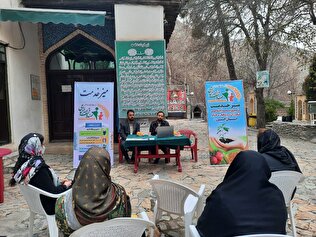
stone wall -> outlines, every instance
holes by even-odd
[[[269,127],[270,127],[279,134],[285,136],[298,137],[298,138],[316,143],[316,126],[314,125],[305,124],[301,124],[293,122],[283,122],[275,121],[271,123]]]

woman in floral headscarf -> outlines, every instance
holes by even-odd
[[[83,156],[76,171],[71,192],[59,198],[56,203],[56,212],[55,216],[58,227],[63,232],[66,237],[74,231],[85,225],[97,222],[100,222],[119,217],[131,217],[131,206],[129,198],[125,190],[122,186],[111,181],[110,172],[111,167],[109,154],[105,149],[98,147],[92,147]]]
[[[41,134],[35,133],[30,133],[23,137],[20,143],[19,148],[19,156],[12,173],[12,178],[10,181],[10,185],[13,186],[17,183],[23,184],[25,185],[30,184],[41,189],[50,193],[56,194],[61,193],[68,189],[71,185],[71,181],[66,181],[61,184],[58,178],[55,173],[45,162],[43,158],[43,155],[45,148],[43,145],[44,138]],[[40,198],[44,209],[48,215],[53,215],[55,212],[55,205],[56,199],[48,197],[42,196]]]

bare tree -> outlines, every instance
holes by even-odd
[[[310,16],[311,22],[314,24],[312,25],[316,25],[316,12],[315,14],[316,8],[316,1],[314,0],[298,0],[302,5],[302,7],[306,7],[307,10]]]
[[[212,51],[216,53],[213,58],[214,62],[220,59],[223,53],[221,53],[223,48],[226,59],[226,62],[230,80],[236,80],[237,78],[233,58],[231,50],[230,35],[230,28],[231,24],[227,22],[229,19],[225,13],[226,11],[224,2],[217,0],[199,0],[197,1],[188,1],[184,12],[183,13],[184,16],[188,16],[186,19],[189,24],[193,27],[193,36],[197,38],[204,38],[204,43],[208,43],[212,44]],[[213,6],[208,9],[211,11],[201,11],[202,6]]]
[[[265,97],[281,99],[286,100],[288,96],[285,92],[289,90],[295,91],[296,82],[299,76],[300,68],[297,61],[292,57],[295,53],[295,48],[280,44],[276,42],[272,45],[272,50],[267,62],[267,69],[270,75],[269,87],[264,90]],[[256,73],[259,67],[252,50],[249,50],[249,46],[244,44],[240,43],[236,52],[235,58],[239,58],[236,61],[236,70],[239,76],[244,80],[245,88],[252,90],[256,85]]]
[[[273,50],[273,42],[299,43],[306,42],[308,44],[314,41],[315,33],[307,20],[306,6],[297,1],[289,0],[243,0],[239,1],[231,0],[215,0],[211,1],[203,0],[189,0],[187,4],[188,8],[188,18],[192,20],[189,21],[200,29],[206,34],[215,37],[224,36],[217,33],[221,28],[220,15],[217,14],[218,3],[225,19],[224,26],[227,30],[230,39],[244,39],[250,47],[258,65],[258,70],[267,70],[269,57]],[[257,110],[257,128],[265,127],[265,109],[263,92],[264,88],[256,88]],[[214,24],[217,29],[219,30],[214,29]]]
[[[204,82],[210,80],[220,80],[220,78],[227,78],[228,74],[227,67],[225,67],[225,61],[221,60],[224,54],[221,48],[212,47],[212,45],[209,41],[210,37],[200,37],[199,39],[192,37],[192,29],[186,24],[177,21],[175,28],[168,45],[168,52],[169,64],[172,73],[171,84],[186,84],[191,91],[194,91],[197,103],[204,103]]]

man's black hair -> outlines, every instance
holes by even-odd
[[[163,113],[164,116],[166,114],[162,111],[158,111],[156,115],[160,114],[158,113]]]
[[[130,109],[128,111],[127,109],[127,114],[128,116],[129,112],[133,112],[135,114],[134,110]]]

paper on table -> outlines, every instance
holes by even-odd
[[[126,141],[130,141],[143,140],[148,140],[148,137],[143,137],[139,136],[141,137],[137,137],[129,138],[129,136],[126,140]]]

